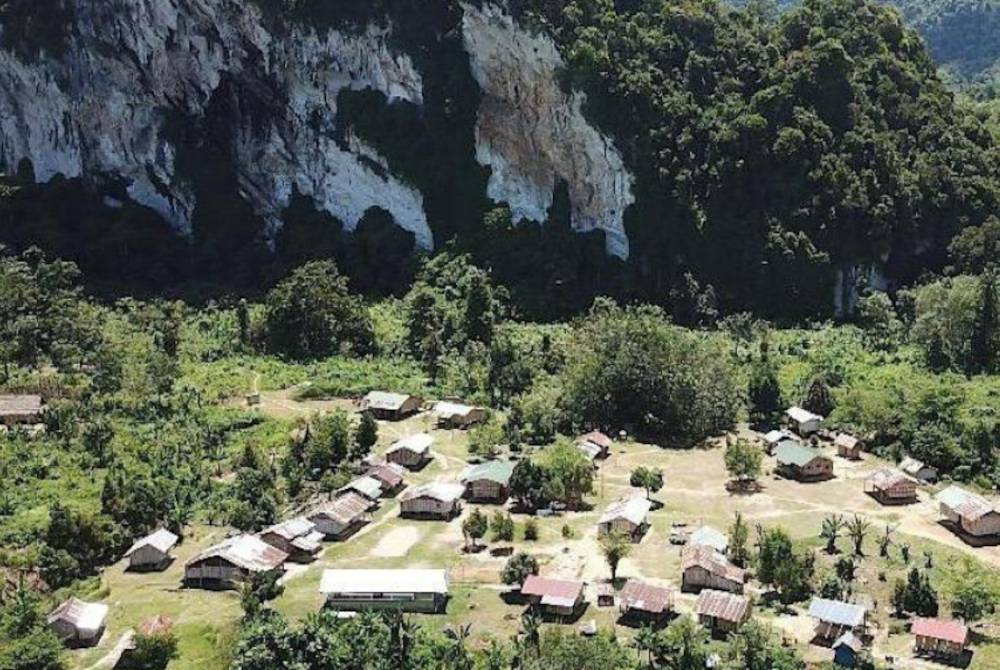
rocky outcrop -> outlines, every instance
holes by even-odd
[[[582,111],[585,100],[583,93],[562,91],[557,76],[564,64],[555,44],[547,36],[525,30],[501,7],[490,4],[478,5],[464,4],[464,41],[470,57],[472,72],[483,93],[476,130],[476,159],[493,170],[487,190],[491,199],[508,203],[515,220],[526,219],[544,223],[558,182],[565,181],[568,187],[573,228],[579,231],[604,230],[608,253],[627,259],[630,245],[624,228],[624,212],[634,201],[632,190],[633,178],[613,142],[588,123]]]

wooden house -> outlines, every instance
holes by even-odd
[[[432,456],[430,448],[434,441],[433,437],[424,433],[418,433],[401,439],[394,443],[386,452],[386,460],[390,462],[412,470],[417,470],[422,468],[431,460]]]
[[[808,613],[816,622],[814,639],[823,644],[831,645],[844,634],[849,632],[855,635],[863,637],[866,633],[867,609],[863,606],[841,601],[819,598],[813,598],[810,604]]]
[[[354,493],[368,500],[372,509],[378,506],[380,498],[382,497],[383,491],[381,482],[377,479],[368,475],[364,475],[353,480],[337,491],[338,495],[343,495],[347,493]]]
[[[746,579],[746,574],[744,570],[730,563],[726,557],[711,547],[703,545],[685,547],[682,553],[681,567],[682,571],[682,590],[686,592],[696,592],[707,589],[737,593],[742,593]]]
[[[229,538],[211,547],[194,557],[186,564],[184,581],[187,585],[202,588],[236,588],[252,573],[275,573],[279,575],[284,572],[284,565],[288,558],[288,553],[268,544],[255,535],[244,534]]]
[[[448,582],[445,570],[439,569],[328,569],[323,572],[319,589],[325,598],[327,608],[338,611],[355,611],[385,609],[399,609],[405,612],[440,613],[445,612],[448,596]]]
[[[995,536],[1000,535],[1000,514],[989,500],[983,497],[953,485],[938,494],[936,498],[939,504],[942,515],[957,528],[967,534],[977,538]]]
[[[268,544],[288,554],[288,559],[294,562],[303,563],[312,561],[320,551],[325,534],[317,529],[316,525],[305,517],[296,517],[271,526],[261,531],[257,536]]]
[[[833,474],[833,461],[818,450],[807,446],[801,443],[788,441],[780,443],[776,449],[777,471],[784,477],[803,482],[818,481],[831,478]]]
[[[749,618],[751,610],[751,603],[748,597],[727,592],[709,589],[700,591],[695,607],[695,612],[700,622],[715,635],[724,635],[736,631]]]
[[[860,460],[863,447],[863,442],[855,437],[845,433],[839,433],[835,439],[834,444],[840,457],[851,460]]]
[[[366,471],[366,475],[378,481],[381,485],[383,497],[389,497],[393,496],[401,490],[405,483],[405,469],[401,466],[397,464],[385,462],[371,465]]]
[[[465,486],[455,483],[433,483],[406,490],[400,497],[400,515],[409,518],[441,520],[449,520],[460,514],[462,507],[461,499],[465,491]]]
[[[969,641],[969,628],[959,621],[930,618],[916,618],[912,624],[912,632],[915,637],[915,652],[920,655],[949,659],[961,656],[966,651]]]
[[[48,615],[46,621],[48,626],[57,637],[66,645],[74,647],[94,646],[99,642],[104,632],[109,608],[107,604],[86,602],[71,596]]]
[[[597,431],[593,431],[579,437],[576,442],[577,447],[587,458],[593,462],[599,459],[605,459],[609,457],[611,447],[613,443],[612,439],[603,433]]]
[[[807,437],[816,433],[821,429],[823,422],[823,417],[813,413],[800,407],[794,406],[785,411],[785,416],[788,427],[798,435],[802,437]]]
[[[765,450],[768,455],[773,455],[779,443],[786,441],[794,441],[797,439],[792,433],[787,430],[772,430],[765,434],[762,438],[763,445]]]
[[[531,575],[523,583],[520,591],[531,607],[539,609],[544,615],[560,617],[571,617],[580,612],[584,605],[584,583],[577,581],[554,579]]]
[[[515,464],[508,461],[492,460],[471,466],[461,475],[460,481],[465,487],[465,497],[470,500],[480,502],[502,503],[508,498],[510,489],[509,485]]]
[[[465,429],[483,422],[487,419],[487,412],[485,408],[466,405],[452,402],[443,401],[435,404],[433,410],[437,418],[437,427],[447,429]]]
[[[389,421],[399,421],[419,411],[423,403],[423,399],[412,395],[379,391],[372,391],[363,398],[360,404],[361,411],[369,411],[377,419]]]
[[[0,425],[9,426],[32,424],[41,423],[44,404],[41,396],[32,394],[21,394],[19,395],[0,395]]]
[[[136,541],[124,555],[129,559],[129,569],[136,571],[142,571],[163,570],[171,561],[170,552],[179,541],[179,537],[166,529],[160,529]]]
[[[326,539],[343,540],[371,521],[369,513],[370,501],[355,493],[347,493],[330,502],[325,503],[310,511],[307,518],[315,525],[317,531],[322,533]]]
[[[600,518],[598,529],[599,535],[603,536],[616,532],[626,535],[634,542],[640,541],[649,527],[647,519],[652,504],[646,497],[635,496],[618,502],[610,506]]]
[[[674,593],[673,589],[654,586],[636,579],[629,579],[619,594],[619,608],[624,617],[634,620],[659,622],[669,617],[673,610],[674,600]]]
[[[938,481],[938,472],[936,468],[927,465],[923,462],[917,459],[910,457],[905,457],[898,466],[901,471],[920,482],[925,483],[932,483]]]
[[[917,501],[917,485],[916,481],[901,471],[887,468],[882,468],[874,472],[865,479],[864,491],[884,505],[908,504]]]

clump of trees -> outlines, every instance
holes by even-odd
[[[522,459],[515,465],[510,482],[511,495],[523,506],[529,509],[537,509],[545,506],[552,502],[560,502],[572,507],[580,507],[585,496],[593,492],[594,470],[587,458],[566,439],[562,439],[536,458]]]

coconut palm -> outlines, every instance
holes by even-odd
[[[633,640],[632,645],[636,650],[638,656],[641,662],[642,654],[646,654],[648,668],[655,668],[654,657],[660,645],[660,640],[658,634],[649,626],[643,626],[638,632]]]
[[[846,528],[848,535],[853,543],[854,551],[854,555],[861,557],[864,556],[863,545],[865,539],[871,528],[871,523],[858,515],[854,515],[852,519],[847,523]]]
[[[826,540],[826,553],[833,554],[837,552],[836,543],[847,524],[843,517],[838,514],[834,514],[828,516],[823,519],[820,537]]]
[[[896,529],[892,526],[888,524],[885,526],[884,533],[879,538],[880,557],[888,557],[889,553],[889,549],[892,543],[892,536],[895,530]]]

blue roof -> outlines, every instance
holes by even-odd
[[[861,625],[865,622],[866,610],[863,606],[838,601],[819,598],[813,598],[809,608],[809,615],[824,622],[853,628]]]

